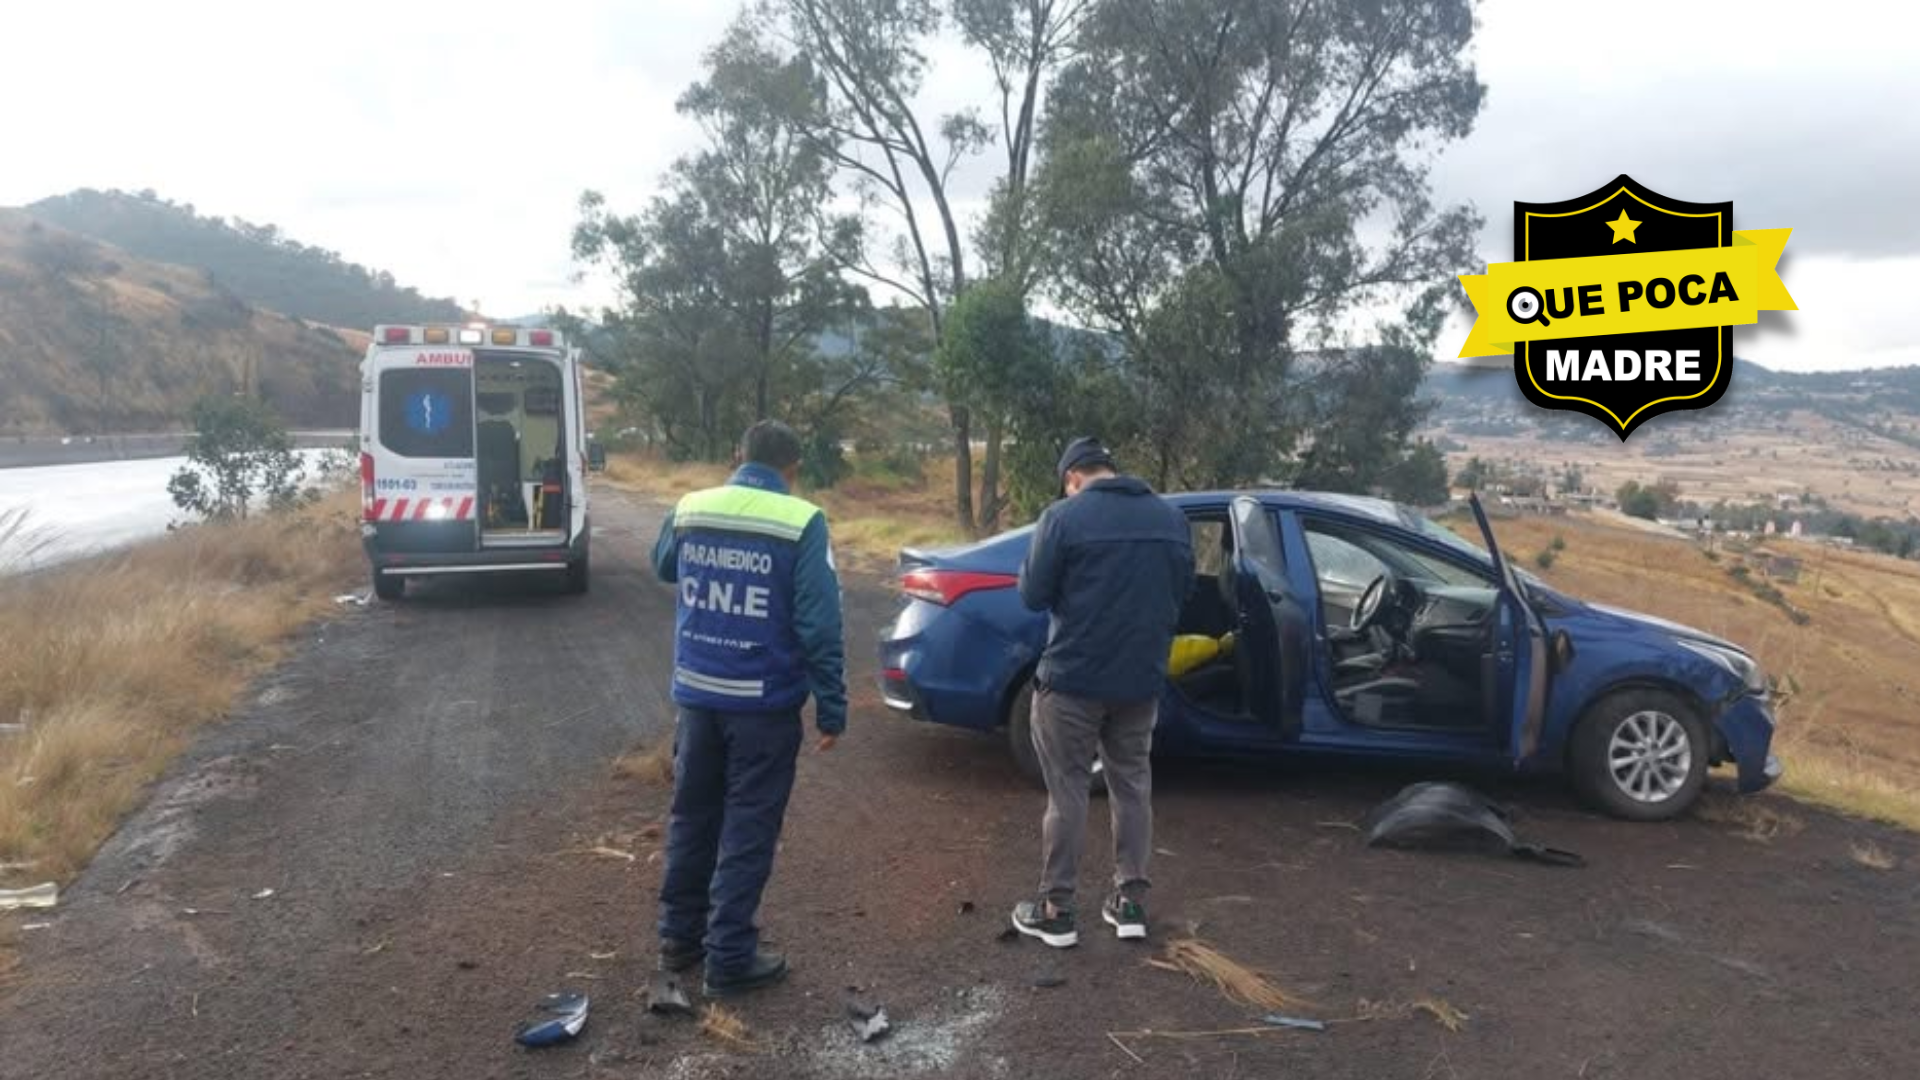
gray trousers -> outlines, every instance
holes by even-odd
[[[1112,703],[1061,694],[1035,687],[1031,720],[1034,742],[1049,796],[1043,823],[1044,862],[1041,891],[1057,907],[1072,908],[1086,832],[1092,767],[1098,755],[1104,766],[1112,819],[1115,888],[1132,898],[1142,899],[1147,888],[1152,826],[1150,753],[1159,699]]]

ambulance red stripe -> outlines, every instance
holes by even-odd
[[[403,520],[410,500],[406,498],[401,498],[395,501],[393,514],[390,520],[397,521]]]

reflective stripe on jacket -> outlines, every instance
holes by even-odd
[[[682,498],[665,522],[654,556],[660,578],[677,584],[674,702],[691,707],[747,712],[797,709],[812,692],[816,700],[817,724],[824,732],[838,732],[845,727],[844,657],[839,587],[828,546],[825,515],[817,506],[787,493],[778,474],[762,466],[744,465],[725,486],[694,492]]]

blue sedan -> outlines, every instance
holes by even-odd
[[[1216,659],[1169,679],[1161,703],[1154,752],[1174,756],[1247,758],[1318,754],[1560,773],[1594,806],[1624,819],[1661,820],[1680,814],[1701,794],[1709,767],[1732,762],[1741,792],[1759,791],[1779,776],[1767,682],[1754,658],[1739,646],[1696,629],[1574,598],[1519,570],[1502,556],[1477,497],[1470,501],[1485,549],[1396,502],[1342,495],[1287,491],[1183,493],[1166,496],[1190,520],[1199,575],[1176,630],[1229,642]],[[1023,606],[1016,585],[1032,526],[955,549],[900,553],[905,606],[880,641],[881,689],[888,706],[921,720],[983,731],[1004,730],[1015,760],[1028,775],[1039,777],[1029,720],[1032,676],[1047,633],[1047,616]]]

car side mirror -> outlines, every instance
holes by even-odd
[[[1550,643],[1550,656],[1551,670],[1555,673],[1565,670],[1571,663],[1575,655],[1575,650],[1571,637],[1565,629],[1558,629],[1553,632]]]

